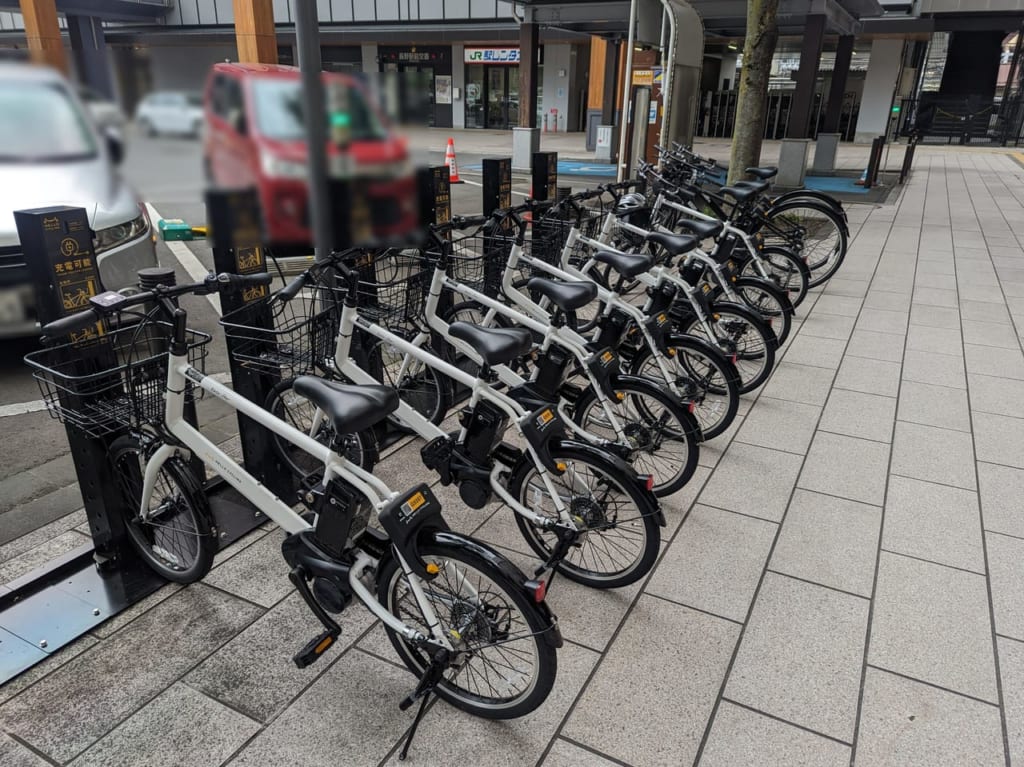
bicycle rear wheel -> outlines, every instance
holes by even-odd
[[[787,247],[804,259],[811,273],[810,287],[821,285],[834,275],[846,257],[848,242],[845,228],[836,213],[825,204],[807,200],[793,200],[773,207],[765,215],[766,223],[762,231],[767,245]]]
[[[740,377],[740,393],[751,392],[765,382],[773,370],[778,342],[776,335],[756,312],[743,305],[723,302],[717,302],[711,305],[711,316],[708,321],[712,332],[709,338],[703,323],[694,315],[689,315],[680,324],[679,331],[710,341],[725,354],[734,358],[734,364]]]
[[[448,533],[434,533],[431,540],[420,542],[418,550],[425,563],[438,565],[438,576],[420,584],[441,625],[441,631],[453,641],[461,665],[452,665],[435,692],[450,704],[473,715],[490,719],[508,719],[522,716],[538,708],[550,694],[557,672],[556,645],[544,635],[552,629],[521,587],[527,578],[506,560],[497,565],[498,554],[473,541]],[[428,636],[432,635],[404,573],[393,556],[385,561],[378,575],[377,596],[381,604],[404,623]],[[430,660],[423,651],[385,624],[386,633],[400,658],[413,673],[420,677]]]
[[[123,500],[122,513],[131,544],[150,567],[167,580],[183,583],[198,581],[209,571],[218,547],[210,510],[200,483],[185,462],[177,457],[170,458],[160,468],[149,503],[147,521],[140,516],[144,474],[149,453],[146,449],[157,445],[144,444],[136,435],[126,435],[116,439],[107,452],[119,482]]]
[[[369,372],[382,384],[394,387],[402,400],[434,424],[440,424],[446,416],[452,399],[450,379],[423,361],[406,354],[385,340],[376,340],[369,350]]]
[[[810,270],[804,261],[785,248],[773,246],[764,248],[759,254],[760,259],[769,274],[769,278],[787,292],[794,307],[799,306],[806,297],[810,280]],[[753,259],[748,259],[741,272],[742,276],[761,277],[761,272]]]

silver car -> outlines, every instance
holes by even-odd
[[[86,208],[93,231],[96,259],[103,290],[120,290],[135,287],[137,270],[157,265],[155,243],[146,209],[115,169],[124,150],[120,139],[111,129],[100,134],[66,80],[53,70],[23,64],[0,63],[0,338],[38,334],[34,295],[27,264],[20,246],[13,211],[58,205]]]

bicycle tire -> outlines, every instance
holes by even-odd
[[[418,552],[425,561],[437,564],[441,570],[435,579],[421,584],[428,596],[443,588],[453,588],[448,573],[452,569],[461,574],[457,591],[451,591],[443,598],[446,603],[432,605],[445,633],[457,631],[460,643],[483,633],[500,636],[512,626],[500,628],[501,611],[515,607],[522,619],[523,635],[521,640],[500,645],[492,643],[473,648],[465,665],[441,681],[435,689],[437,695],[452,705],[475,716],[490,719],[512,719],[531,713],[547,699],[557,675],[556,646],[543,635],[548,625],[535,604],[529,600],[521,587],[527,578],[517,568],[491,549],[478,542],[449,533],[431,532],[418,542]],[[504,674],[487,675],[486,681],[493,689],[493,682],[510,682],[512,664],[529,654],[536,663],[524,690],[506,699],[484,696],[467,689],[474,676],[466,670],[473,661],[482,659],[488,650],[499,658]],[[395,557],[388,557],[380,568],[377,581],[377,598],[383,607],[408,625],[414,626],[429,637],[430,631],[414,599],[409,610],[403,610],[402,605],[409,602],[409,585]],[[421,676],[428,662],[424,654],[384,623],[387,635],[398,655],[414,675]],[[477,595],[486,594],[489,601],[482,610],[461,595],[466,582],[472,583]],[[475,582],[464,576],[474,569],[479,576]],[[515,655],[499,648],[517,644]],[[487,588],[481,577],[485,578],[495,589]],[[480,671],[474,671],[477,679],[481,678]],[[501,567],[495,560],[503,560]]]
[[[787,291],[794,308],[799,306],[806,299],[810,281],[810,270],[805,261],[783,247],[769,246],[760,251],[759,255],[771,279],[781,288]],[[741,276],[762,277],[761,273],[754,259],[747,259],[741,271]]]
[[[774,368],[778,341],[773,331],[765,324],[757,313],[744,305],[728,302],[715,302],[709,305],[714,338],[708,338],[703,326],[695,315],[689,314],[679,322],[678,328],[680,332],[706,340],[716,346],[732,359],[740,378],[740,394],[751,392],[765,382]]]
[[[715,347],[699,338],[679,334],[669,341],[670,354],[666,359],[669,368],[677,374],[672,382],[692,404],[692,411],[700,427],[705,441],[715,438],[727,430],[737,416],[740,394],[740,377],[734,365]],[[661,369],[653,359],[654,354],[662,354],[645,346],[639,349],[633,358],[631,372],[657,381],[662,379]]]
[[[848,238],[845,227],[834,210],[822,203],[797,199],[774,206],[764,213],[767,229],[763,231],[767,245],[790,247],[806,262],[811,274],[808,287],[817,287],[831,278],[842,265],[848,250]]]
[[[642,491],[635,480],[625,473],[625,468],[608,459],[600,459],[572,444],[558,446],[551,451],[552,460],[567,465],[561,476],[549,474],[554,483],[581,478],[580,468],[588,465],[595,470],[595,485],[606,487],[608,494],[613,489],[627,498],[634,508],[620,525],[617,517],[612,526],[607,526],[607,508],[593,498],[593,492],[577,495],[574,487],[558,487],[559,495],[571,497],[570,507],[575,516],[590,515],[596,523],[589,526],[585,536],[556,567],[557,571],[571,580],[595,588],[606,589],[627,586],[645,577],[654,566],[660,546],[660,529],[653,515],[642,513],[647,503],[639,496]],[[599,541],[607,553],[610,539],[603,539],[609,532],[625,528],[627,522],[631,534],[639,537],[635,553],[626,565],[606,572],[575,564],[576,560],[599,555],[597,551]],[[524,456],[510,474],[508,490],[518,502],[535,513],[553,517],[557,515],[554,509],[539,508],[528,495],[538,500],[547,492],[542,482],[530,482],[539,475],[529,455]],[[516,523],[528,545],[545,562],[552,553],[551,541],[526,518],[520,514],[515,514]],[[621,538],[616,546],[620,550],[626,550]]]
[[[117,476],[123,501],[120,512],[131,544],[148,566],[167,580],[182,583],[191,583],[199,580],[209,572],[218,548],[218,541],[212,516],[202,485],[186,462],[177,456],[171,457],[161,466],[151,497],[150,509],[157,509],[153,519],[159,522],[142,522],[138,514],[141,504],[144,471],[153,443],[144,444],[137,435],[124,435],[114,440],[107,453]],[[176,520],[180,521],[181,527],[170,523]]]
[[[295,377],[281,381],[272,388],[265,401],[264,409],[324,445],[334,445],[334,449],[350,461],[371,472],[379,456],[379,436],[375,428],[338,436],[326,417],[321,414],[321,420],[314,430],[313,421],[317,408],[304,397],[294,392]],[[275,433],[270,432],[271,447],[278,458],[298,481],[322,468],[323,463]]]
[[[401,380],[396,380],[401,372],[404,356],[398,349],[382,339],[374,339],[368,350],[368,356],[371,374],[382,384],[395,388],[402,400],[435,425],[440,424],[445,418],[451,406],[453,394],[453,384],[449,378],[423,361],[413,358]]]
[[[615,390],[623,395],[622,400],[608,402],[635,451],[631,462],[638,473],[654,476],[653,493],[659,497],[665,497],[679,491],[691,479],[698,463],[699,449],[698,444],[702,439],[697,421],[677,397],[651,382],[646,385],[632,382],[618,382]],[[588,433],[610,441],[616,441],[616,434],[606,416],[601,401],[591,385],[574,404],[572,416],[575,423]],[[662,448],[674,445],[682,448],[681,459],[672,457],[672,453]]]
[[[772,282],[760,277],[751,277],[743,276],[737,278],[731,285],[744,304],[755,311],[776,335],[780,347],[788,339],[792,326],[793,306],[786,292]],[[712,299],[718,301],[723,300],[723,288],[717,287],[711,294]]]

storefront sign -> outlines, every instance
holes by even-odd
[[[634,70],[632,80],[632,84],[638,86],[649,86],[653,85],[654,79],[654,74],[653,70]]]
[[[518,48],[464,48],[464,58],[466,63],[501,64],[518,64],[520,60],[520,52]]]
[[[448,75],[437,75],[435,78],[435,104],[452,104],[452,76]]]
[[[422,51],[400,51],[398,54],[398,61],[405,61],[414,62],[423,61],[428,61],[432,58],[430,52]]]

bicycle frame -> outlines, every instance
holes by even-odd
[[[192,383],[324,463],[324,480],[341,476],[368,499],[377,513],[396,496],[381,480],[232,390],[188,364],[187,356],[170,354],[165,399],[165,421],[168,432],[182,445],[162,444],[145,464],[140,514],[143,519],[151,518],[150,502],[159,472],[165,462],[184,447],[237,490],[263,513],[290,534],[312,529],[311,525],[184,419],[184,401],[187,381]],[[429,638],[406,624],[384,609],[359,577],[369,569],[377,567],[380,562],[359,549],[349,574],[349,584],[352,590],[375,616],[411,641],[420,642]],[[412,570],[398,551],[394,551],[432,635],[429,639],[451,650],[453,646],[440,629],[440,624],[424,591],[423,582]]]

